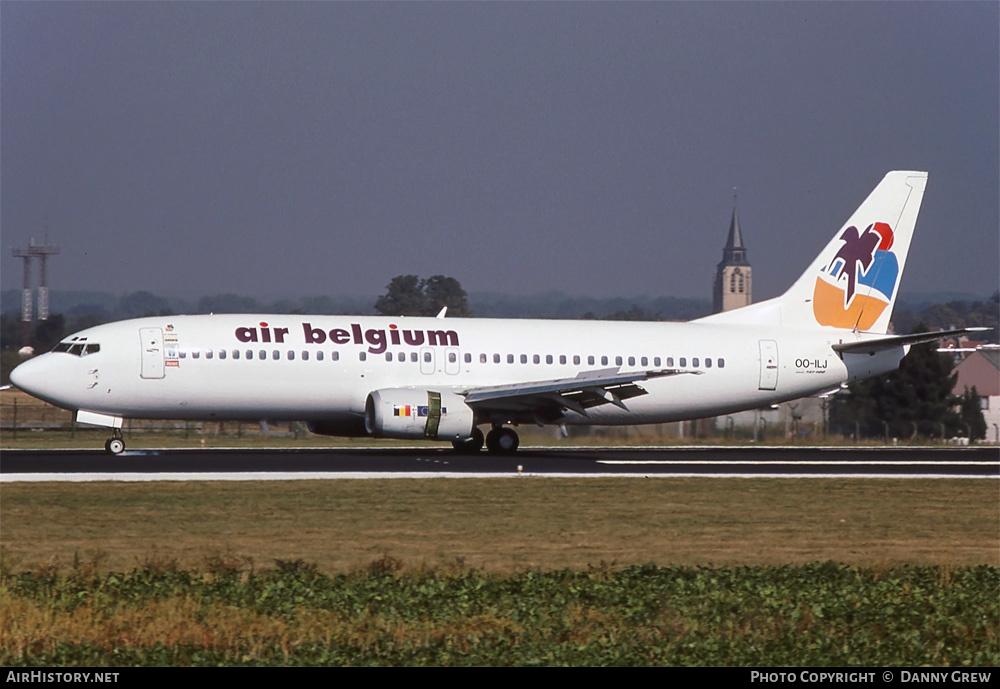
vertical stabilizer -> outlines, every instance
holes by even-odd
[[[703,322],[737,323],[810,327],[817,326],[866,332],[886,333],[927,180],[927,172],[893,171],[885,177],[788,291],[780,297],[734,311],[705,318]]]

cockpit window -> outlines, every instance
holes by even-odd
[[[83,356],[95,353],[100,351],[100,343],[88,342],[84,339],[75,341],[61,342],[54,347],[53,352],[62,352],[77,356]]]

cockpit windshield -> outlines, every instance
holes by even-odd
[[[100,344],[95,342],[90,342],[85,338],[79,338],[75,337],[70,340],[58,343],[52,351],[55,352],[62,352],[77,356],[84,356],[95,353],[100,351]]]

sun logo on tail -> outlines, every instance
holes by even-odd
[[[855,226],[848,227],[839,238],[843,243],[828,265],[823,268],[816,280],[813,303],[814,316],[820,325],[865,330],[869,330],[892,300],[899,273],[897,256],[892,252],[893,232],[887,223],[878,222],[870,225],[861,233]]]

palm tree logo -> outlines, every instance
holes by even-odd
[[[856,290],[856,285],[859,275],[866,273],[873,262],[876,249],[883,240],[882,236],[874,230],[874,224],[869,226],[860,234],[855,226],[848,227],[840,237],[844,244],[835,255],[831,264],[834,268],[830,271],[838,280],[846,274],[847,280],[847,286],[845,292],[845,305],[850,303]],[[837,263],[838,259],[842,262],[838,267]]]

